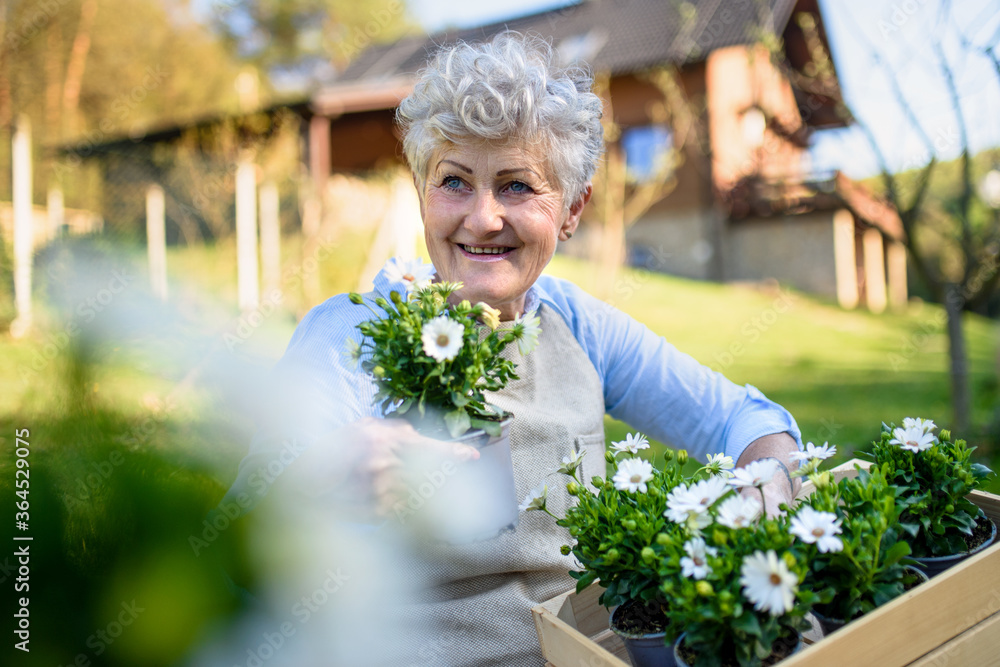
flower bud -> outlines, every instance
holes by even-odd
[[[610,549],[605,555],[605,563],[611,564],[617,561],[620,555],[617,549]]]
[[[663,451],[663,456],[666,462],[672,459],[674,454],[673,450],[672,450],[668,448]]]
[[[714,594],[714,590],[711,584],[704,580],[699,580],[696,584],[696,590],[699,595],[703,597],[709,597]]]
[[[644,562],[648,564],[652,562],[655,557],[655,553],[652,548],[647,546],[641,550],[641,558]]]
[[[822,473],[810,475],[810,478],[817,489],[827,487],[833,484],[833,479],[832,475],[828,470]]]
[[[390,298],[393,303],[398,305],[402,303],[402,299],[399,293],[395,290],[390,292]]]
[[[637,525],[635,521],[631,519],[627,519],[622,522],[622,526],[627,530],[631,532],[635,530]]]
[[[786,564],[790,568],[794,568],[796,564],[796,561],[793,554],[789,551],[785,551],[782,555],[782,557]]]
[[[580,488],[578,482],[572,481],[567,484],[566,489],[568,494],[572,496],[577,496],[580,492]]]
[[[604,456],[605,460],[609,463],[615,463],[615,458],[614,454],[610,451],[606,451]]]
[[[349,293],[349,299],[353,304],[360,305],[364,302],[360,294],[356,293]]]
[[[376,377],[384,377],[385,373],[385,369],[381,366],[376,366],[371,370],[372,374]]]
[[[950,430],[946,429],[939,430],[939,440],[942,442],[951,441],[951,435]]]
[[[715,544],[719,546],[726,546],[728,538],[725,532],[717,528],[712,532],[712,539]]]
[[[593,476],[591,479],[591,484],[596,488],[601,488],[604,484],[604,479],[599,476]]]
[[[688,459],[688,454],[686,450],[682,449],[676,452],[677,460],[680,465],[684,465]]]
[[[567,556],[571,553],[571,549],[569,545],[568,545],[563,544],[560,548],[560,552],[562,555]]]
[[[949,503],[945,508],[945,512],[948,514],[954,513],[955,509],[954,505]]]
[[[659,533],[656,537],[656,543],[661,546],[667,546],[673,543],[671,536],[666,533]]]
[[[388,307],[388,303],[386,299],[382,297],[377,297],[375,300],[376,305],[377,305],[383,308],[387,308]]]

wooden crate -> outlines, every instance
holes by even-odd
[[[1000,664],[1000,542],[810,646],[782,662],[782,667],[840,667],[844,665],[914,666],[975,665]],[[609,630],[609,613],[597,602],[601,589],[595,585],[578,594],[570,591],[534,607],[533,614],[543,656],[551,667],[630,667],[622,641]],[[970,497],[992,520],[1000,525],[1000,496],[975,491]],[[855,462],[866,467],[869,463],[855,460],[832,469],[837,478],[853,474]]]

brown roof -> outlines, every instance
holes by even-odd
[[[584,0],[578,4],[475,28],[447,31],[430,36],[405,38],[391,44],[374,46],[362,53],[340,77],[340,81],[389,78],[417,72],[436,48],[459,40],[476,41],[485,39],[505,29],[537,33],[552,40],[554,46],[565,53],[574,53],[596,70],[609,70],[613,75],[635,72],[666,62],[681,65],[703,61],[710,51],[728,46],[752,43],[762,26],[782,34],[797,0],[687,0]]]

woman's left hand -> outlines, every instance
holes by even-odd
[[[802,485],[798,478],[791,478],[787,473],[797,469],[797,463],[790,460],[789,455],[799,449],[796,440],[786,433],[778,433],[761,437],[750,444],[744,451],[737,463],[737,467],[744,467],[752,461],[763,459],[772,458],[784,466],[778,468],[770,482],[766,483],[759,489],[755,487],[744,487],[740,493],[745,497],[751,497],[764,503],[766,516],[773,517],[781,514],[780,505],[785,504],[790,506]]]

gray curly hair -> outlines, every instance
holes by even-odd
[[[411,168],[420,180],[425,179],[429,162],[435,150],[446,143],[463,144],[479,141],[515,141],[541,145],[568,205],[582,194],[593,175],[603,151],[602,106],[600,98],[591,91],[593,80],[588,72],[578,67],[562,68],[554,65],[552,47],[543,39],[508,31],[497,35],[489,42],[471,44],[462,42],[440,49],[421,72],[413,92],[399,104],[396,116],[403,138],[404,153]]]

